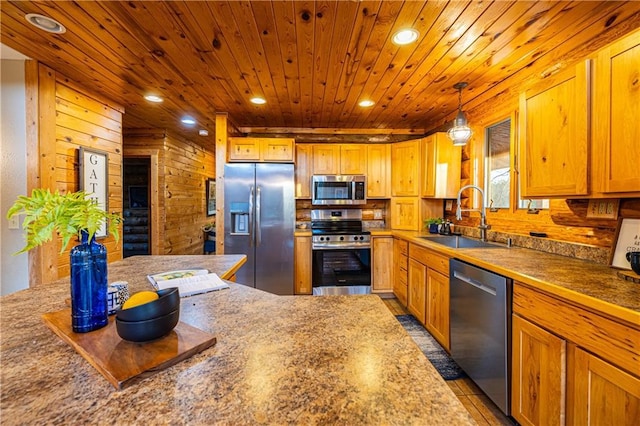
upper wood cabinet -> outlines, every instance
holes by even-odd
[[[344,174],[365,175],[367,172],[367,145],[363,144],[346,144],[340,146],[340,166],[339,173]]]
[[[392,196],[420,196],[419,189],[420,155],[420,146],[422,139],[391,144],[391,192]]]
[[[313,174],[320,175],[326,174],[331,175],[336,174],[340,174],[340,145],[334,144],[313,144]]]
[[[461,175],[461,148],[454,146],[452,142],[445,133],[440,132],[433,134],[422,139],[422,162],[421,167],[422,175],[421,196],[427,198],[456,198],[460,187]]]
[[[249,137],[245,138],[235,137],[230,137],[228,147],[228,160],[231,162],[294,162],[294,139],[290,138],[259,138]]]
[[[594,66],[593,128],[591,172],[594,196],[600,193],[615,195],[617,193],[622,197],[640,196],[640,168],[638,159],[640,159],[640,114],[640,35],[636,33],[631,36],[622,39],[599,52]],[[637,194],[628,194],[633,191]]]
[[[390,204],[390,221],[392,229],[418,231],[421,229],[420,218],[420,201],[418,197],[392,197]]]
[[[311,178],[313,174],[313,167],[312,163],[313,159],[313,152],[312,145],[308,144],[296,144],[295,151],[296,151],[295,166],[295,198],[311,198]]]
[[[389,198],[390,194],[390,190],[391,148],[389,144],[369,144],[366,151],[367,161],[367,198]]]
[[[565,72],[549,78],[548,82],[527,91],[520,96],[519,140],[519,153],[521,193],[522,198],[579,196],[588,194],[588,181],[587,172],[589,141],[589,73],[590,61],[586,61]]]

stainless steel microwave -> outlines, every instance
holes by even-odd
[[[312,205],[345,205],[366,204],[366,177],[363,175],[312,175]]]

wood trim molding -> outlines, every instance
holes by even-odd
[[[224,253],[224,211],[225,207],[224,186],[224,166],[226,161],[228,138],[228,113],[216,113],[215,130],[216,142],[215,161],[216,183],[216,254],[220,255]]]

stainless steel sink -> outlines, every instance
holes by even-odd
[[[429,241],[440,244],[444,245],[451,248],[499,248],[504,247],[493,243],[485,242],[478,240],[460,236],[423,236],[422,238]]]

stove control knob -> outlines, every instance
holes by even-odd
[[[360,240],[363,241],[364,239],[364,237],[362,236],[360,236]]]
[[[357,241],[358,237],[356,236],[354,236],[354,241]]]
[[[324,237],[320,237],[319,239],[320,241],[324,241]]]
[[[330,241],[330,237],[326,237],[325,239],[328,243]]]
[[[340,241],[344,241],[344,237],[341,236],[340,239]]]

